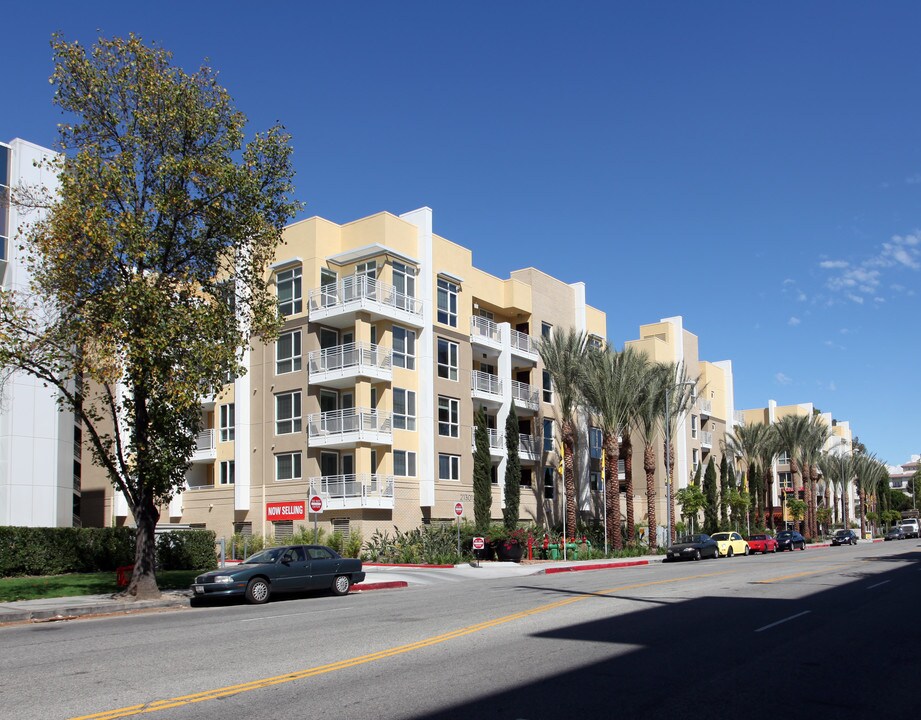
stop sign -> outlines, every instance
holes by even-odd
[[[474,550],[483,550],[485,546],[485,541],[484,537],[474,537],[472,542],[472,546]]]
[[[458,517],[462,515],[463,515],[464,509],[463,503],[459,502],[457,502],[454,507],[454,511],[455,513]]]
[[[320,513],[323,509],[323,500],[321,496],[317,495],[312,495],[309,500],[309,506],[311,511],[315,513]]]

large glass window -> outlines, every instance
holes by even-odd
[[[545,418],[543,421],[543,452],[552,452],[554,449],[554,424],[552,419]]]
[[[546,499],[553,499],[555,486],[555,473],[553,468],[545,467],[543,479],[544,497]]]
[[[416,453],[411,451],[394,450],[394,476],[401,477],[416,477]]]
[[[232,461],[222,461],[220,464],[220,484],[223,485],[235,484],[235,462],[231,460]]]
[[[392,330],[393,341],[392,362],[394,366],[410,369],[414,369],[415,365],[415,342],[416,336],[414,331],[395,325]]]
[[[552,382],[550,373],[546,370],[542,370],[543,396],[543,402],[551,403],[553,402],[552,387]]]
[[[438,431],[441,436],[457,438],[459,435],[459,399],[439,396],[438,401]]]
[[[302,364],[301,339],[302,341],[301,331],[300,329],[280,334],[276,344],[276,374],[283,374],[301,370]]]
[[[542,338],[549,339],[552,333],[553,327],[550,323],[542,322],[541,325],[541,334]]]
[[[453,327],[457,327],[457,305],[458,285],[440,277],[437,283],[437,321]]]
[[[447,340],[443,338],[438,338],[437,347],[437,368],[438,376],[447,379],[456,381],[458,378],[458,356],[459,348],[458,343]]]
[[[220,407],[219,418],[220,442],[226,442],[233,441],[235,437],[235,404],[231,403],[229,404],[222,404]]]
[[[297,480],[301,479],[301,452],[293,452],[291,453],[284,453],[276,455],[276,480],[280,481]]]
[[[302,271],[300,267],[289,269],[276,273],[276,285],[279,310],[282,315],[292,315],[302,312]]]
[[[590,427],[589,430],[589,441],[590,457],[594,459],[600,459],[603,451],[603,432],[600,428]]]
[[[402,263],[394,261],[392,265],[392,278],[395,291],[409,298],[415,298],[415,269]]]
[[[460,474],[459,470],[460,462],[460,456],[445,454],[439,454],[438,458],[439,462],[439,480],[445,480],[456,481],[460,479]]]
[[[691,435],[692,439],[697,438],[698,434],[698,416],[694,415],[691,415]]]
[[[393,393],[393,426],[395,429],[416,430],[416,392],[400,388],[394,388]]]
[[[778,473],[778,484],[781,489],[793,490],[793,480],[791,472],[784,471]]]
[[[293,391],[295,392],[283,393],[276,395],[276,434],[279,435],[300,432],[302,427],[301,406],[301,391]]]

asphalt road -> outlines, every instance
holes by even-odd
[[[521,578],[443,583],[336,598],[322,595],[273,602],[265,606],[234,605],[71,622],[0,628],[0,719],[147,717],[153,720],[205,718],[345,718],[349,720],[404,718],[535,720],[546,718],[855,718],[891,714],[915,705],[921,626],[917,620],[921,586],[921,543],[905,541],[779,554]]]

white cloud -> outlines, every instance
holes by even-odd
[[[824,269],[840,269],[848,267],[850,263],[846,261],[842,260],[830,260],[826,261],[819,262],[819,266]]]
[[[880,303],[882,297],[880,290],[883,285],[883,271],[915,270],[921,270],[921,231],[904,235],[893,235],[888,241],[881,244],[876,254],[857,262],[842,260],[821,260],[818,267],[829,272],[825,285],[834,292],[838,292],[855,303],[862,304],[864,300],[863,296],[870,296]],[[897,293],[904,286],[899,283],[891,283],[891,289]],[[921,173],[917,181],[921,184]]]
[[[852,293],[846,293],[846,297],[855,303],[860,304],[864,304],[864,298],[860,296],[856,295]]]
[[[914,175],[910,176],[905,179],[906,184],[912,185],[917,184],[921,184],[921,173],[915,173]]]
[[[792,326],[796,326],[800,324],[801,320],[795,316],[791,316],[788,321],[788,325]]]
[[[804,292],[800,291],[797,297],[797,301],[802,302],[804,302],[808,300],[807,296]]]
[[[783,385],[788,385],[792,383],[792,379],[783,373],[778,371],[775,376],[775,380],[778,384]]]
[[[828,387],[829,390],[833,392],[837,390],[836,384],[834,381],[830,381]]]

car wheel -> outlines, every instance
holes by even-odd
[[[701,553],[699,549],[695,551],[694,558],[692,558],[696,561],[702,560],[701,559]]]
[[[777,549],[776,545],[772,547],[771,552],[776,554],[777,550]]]
[[[744,549],[744,555],[747,556],[749,555],[750,551],[749,547],[747,545]]]
[[[734,553],[733,548],[731,547],[729,547],[727,551],[727,557],[729,558],[733,557]]]
[[[803,542],[800,548],[801,551],[804,551],[805,549],[805,542]]]
[[[268,581],[263,578],[254,578],[249,581],[247,586],[245,595],[248,602],[252,604],[263,604],[267,602],[270,596],[270,587]]]
[[[331,588],[334,595],[341,596],[347,595],[351,586],[351,581],[349,577],[345,575],[338,575],[334,580]]]

